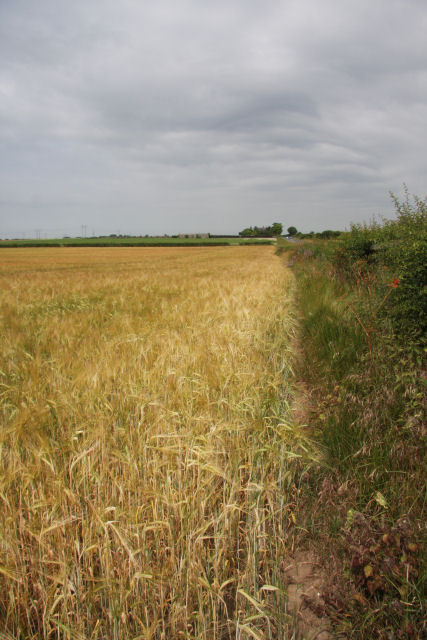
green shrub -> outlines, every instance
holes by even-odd
[[[372,269],[377,262],[377,235],[378,227],[375,222],[370,225],[362,224],[352,224],[350,232],[341,235],[340,239],[336,245],[331,259],[338,275],[349,279],[353,279],[360,273],[364,273]]]
[[[392,221],[386,221],[379,231],[379,246],[381,263],[387,268],[398,284],[392,303],[387,304],[385,309],[393,324],[395,331],[407,337],[419,337],[425,335],[427,328],[427,197],[423,201],[415,196],[411,199],[405,187],[405,199],[401,202],[392,194],[396,209],[397,219]]]
[[[384,220],[381,225],[377,223],[352,225],[350,232],[343,234],[335,246],[331,260],[338,277],[369,286],[369,298],[376,296],[378,301],[382,300],[386,291],[385,286],[390,285],[396,289],[381,308],[381,318],[387,317],[391,323],[396,335],[402,338],[419,340],[427,332],[427,198],[423,200],[415,196],[411,198],[406,187],[403,202],[391,193],[397,215],[395,220]]]

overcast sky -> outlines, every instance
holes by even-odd
[[[393,216],[389,189],[400,195],[404,181],[412,194],[426,196],[427,156],[427,0],[95,0],[0,0],[0,235],[49,236],[87,233],[171,234],[181,232],[235,233],[247,226],[279,222],[303,230],[342,229],[376,215]]]

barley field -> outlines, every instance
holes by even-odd
[[[0,252],[0,383],[1,405],[0,456],[0,638],[30,639],[172,639],[281,638],[292,627],[292,612],[287,610],[283,566],[292,551],[297,478],[310,462],[310,446],[301,428],[292,423],[290,408],[292,400],[293,279],[270,247],[217,247],[213,248],[94,248],[7,249]]]

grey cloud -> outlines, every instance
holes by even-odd
[[[424,0],[380,0],[374,4],[365,0],[296,1],[224,0],[202,6],[197,0],[142,2],[131,0],[96,2],[44,0],[37,4],[4,0],[0,6],[0,184],[3,196],[0,205],[0,234],[13,229],[24,231],[29,224],[50,229],[87,223],[107,232],[119,222],[128,232],[161,233],[193,230],[193,225],[214,232],[237,232],[242,226],[280,220],[289,225],[296,214],[301,228],[345,227],[352,220],[368,219],[375,212],[391,213],[387,190],[399,190],[403,181],[422,196],[427,165],[423,145],[427,118],[426,11]]]

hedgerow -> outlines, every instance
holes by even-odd
[[[427,581],[426,476],[427,460],[425,336],[426,330],[427,234],[427,200],[410,196],[406,188],[403,202],[393,195],[396,219],[354,226],[338,239],[323,241],[311,240],[279,245],[288,266],[293,266],[297,284],[301,356],[295,374],[304,389],[304,418],[312,434],[324,450],[327,466],[307,476],[301,487],[299,508],[296,517],[306,535],[305,543],[315,549],[324,565],[325,583],[311,604],[328,615],[338,636],[366,640],[373,638],[411,640],[427,637]]]
[[[396,335],[408,342],[408,339],[418,341],[425,336],[427,329],[427,198],[421,199],[416,196],[411,196],[405,186],[405,198],[401,200],[391,194],[395,206],[396,220],[384,220],[382,224],[377,223],[352,225],[350,232],[344,235],[334,250],[332,262],[339,276],[348,280],[352,279],[362,281],[370,288],[370,293],[379,299],[384,296],[384,285],[389,284],[397,290],[381,306],[381,316],[389,320]]]

